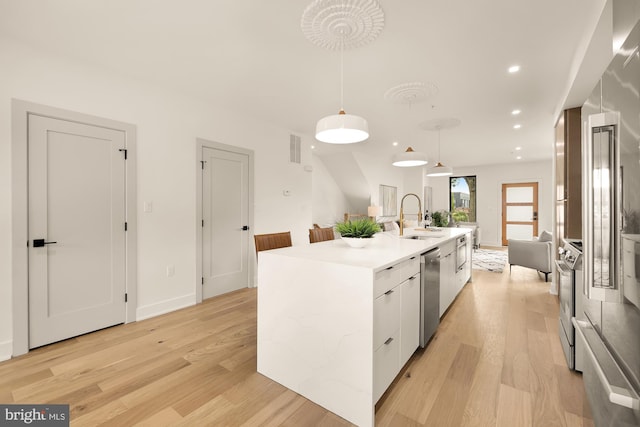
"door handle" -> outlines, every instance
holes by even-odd
[[[538,214],[537,212],[533,212],[533,219],[535,222],[538,218]]]
[[[242,225],[242,230],[245,231],[249,230],[249,226],[248,225],[244,225],[243,227]]]
[[[34,239],[33,243],[33,247],[43,247],[46,245],[50,244],[54,244],[58,243],[56,241],[48,242],[47,242],[43,239]]]

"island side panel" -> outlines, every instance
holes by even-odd
[[[360,426],[372,426],[374,413],[372,343],[373,337],[373,302],[372,295],[373,273],[370,269],[285,256],[261,251],[258,267],[257,368],[259,372],[327,409]]]

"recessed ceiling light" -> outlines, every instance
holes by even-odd
[[[511,114],[514,115],[518,115],[522,112],[520,111],[522,110],[516,109],[512,111]]]
[[[511,73],[515,73],[519,71],[520,70],[520,66],[518,65],[513,65],[508,68],[508,72]]]
[[[315,149],[315,146],[313,145],[311,145],[311,149]]]
[[[393,146],[397,146],[398,144],[398,142],[393,142],[392,144]]]
[[[517,151],[519,151],[523,148],[519,146],[517,147],[515,147],[516,152]]]
[[[518,160],[522,159],[522,156],[516,156],[517,161]]]
[[[515,129],[520,129],[521,127],[521,125],[520,124],[516,124],[512,127]]]

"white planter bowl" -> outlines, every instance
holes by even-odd
[[[345,237],[341,237],[350,247],[357,248],[362,248],[369,244],[373,239],[374,238],[361,238]]]

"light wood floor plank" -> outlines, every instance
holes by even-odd
[[[494,427],[496,423],[497,400],[500,386],[501,370],[501,365],[485,359],[481,358],[478,363],[474,378],[471,384],[468,401],[464,409],[464,413],[460,424],[467,427]]]
[[[139,423],[135,424],[136,427],[169,427],[174,425],[180,422],[183,418],[172,407],[168,407]]]
[[[73,426],[193,425],[238,426],[349,426],[346,421],[256,372],[256,289],[246,289],[208,300],[202,304],[140,322],[117,326],[34,350],[28,354],[0,364],[0,403],[69,403]],[[568,371],[563,361],[557,330],[558,298],[548,293],[549,286],[535,271],[514,267],[512,275],[474,271],[474,281],[466,286],[445,315],[433,340],[426,349],[419,349],[376,406],[376,425],[381,426],[535,426],[574,425],[593,426],[580,375]]]
[[[264,425],[273,420],[280,415],[283,418],[276,422],[280,423],[298,409],[294,408],[290,413],[285,414],[286,408],[290,406],[293,401],[299,396],[291,390],[285,389],[283,392],[267,405],[258,411],[251,417],[240,425],[240,427],[247,427],[259,425]],[[299,403],[303,402],[300,398]]]
[[[530,393],[502,384],[499,391],[497,417],[496,427],[530,427],[534,425],[542,427],[545,424],[532,424],[532,417],[531,397]]]

